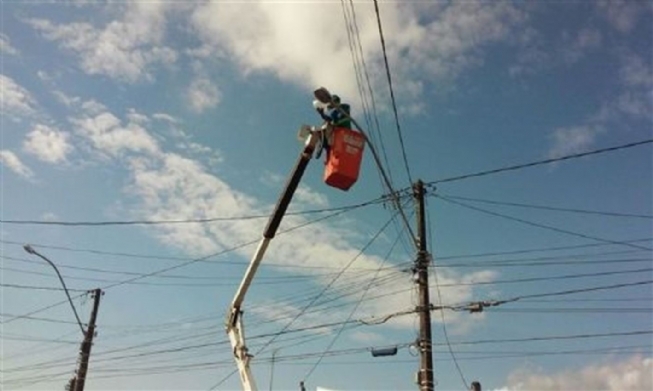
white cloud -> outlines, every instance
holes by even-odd
[[[58,101],[67,107],[71,108],[72,107],[76,106],[81,102],[81,98],[76,96],[70,96],[63,92],[64,91],[57,90],[53,90],[52,93]]]
[[[593,144],[596,137],[603,129],[597,126],[585,125],[580,126],[564,127],[556,129],[552,135],[553,145],[549,152],[549,157],[554,158],[573,153],[581,152]]]
[[[11,45],[9,37],[5,34],[4,33],[0,33],[0,53],[10,55],[18,55],[19,53],[17,49],[16,49]]]
[[[217,106],[220,100],[220,93],[217,87],[208,78],[199,78],[194,80],[188,88],[187,95],[191,109],[196,112],[200,113],[206,110]]]
[[[41,219],[45,221],[55,221],[60,218],[55,213],[51,212],[47,212],[41,215]]]
[[[222,58],[225,51],[239,63],[244,73],[258,72],[271,73],[281,79],[310,89],[323,85],[352,101],[358,96],[349,47],[340,4],[334,3],[297,4],[259,1],[244,3],[208,2],[196,8],[192,21],[200,35],[204,49],[209,46]],[[382,3],[381,10],[385,34],[392,37],[388,42],[388,53],[398,92],[413,99],[422,92],[425,80],[446,80],[454,78],[462,71],[481,62],[480,49],[492,43],[507,39],[512,28],[524,21],[524,14],[508,2],[459,1],[446,6],[442,2],[421,3]],[[374,9],[371,3],[357,2],[356,8],[360,38],[373,84],[383,82],[383,65]]]
[[[620,76],[622,81],[626,86],[637,87],[648,87],[653,86],[653,67],[645,62],[642,58],[636,55],[627,55],[622,60],[622,66],[620,70]]]
[[[132,2],[123,6],[123,19],[110,21],[104,28],[98,28],[88,23],[75,23],[56,25],[46,19],[33,19],[28,21],[31,26],[43,34],[47,40],[59,42],[61,46],[72,51],[79,56],[82,68],[87,74],[104,75],[128,82],[153,79],[152,67],[157,64],[171,64],[177,60],[177,52],[162,44],[165,30],[165,4],[157,2]]]
[[[596,29],[588,28],[583,28],[578,34],[576,39],[576,43],[577,47],[582,48],[592,48],[597,47],[601,44],[602,38],[600,31]]]
[[[323,194],[316,191],[312,189],[306,185],[300,185],[297,189],[295,195],[295,200],[300,203],[307,207],[314,208],[323,208],[329,206],[328,198]]]
[[[0,100],[2,115],[7,115],[15,119],[26,116],[32,116],[36,111],[36,102],[31,93],[17,83],[11,78],[0,73]]]
[[[602,40],[602,36],[599,30],[592,28],[582,28],[573,39],[567,38],[566,41],[572,41],[567,43],[563,49],[563,54],[566,61],[572,63],[579,61],[582,58],[589,52],[601,46]]]
[[[153,113],[152,118],[162,121],[164,121],[168,122],[172,124],[176,124],[180,122],[178,119],[168,114],[164,113]]]
[[[24,150],[36,156],[41,160],[51,163],[57,163],[64,162],[68,154],[73,150],[73,146],[68,142],[70,135],[66,132],[45,125],[37,124],[31,132],[27,134],[26,138],[23,144]]]
[[[623,33],[631,32],[636,26],[640,16],[644,13],[652,10],[651,6],[645,2],[626,0],[603,0],[595,2],[595,3],[599,11],[615,29]]]
[[[101,113],[107,110],[107,107],[93,99],[91,99],[81,103],[81,108],[86,114],[91,115],[96,115]]]
[[[159,152],[159,146],[155,139],[140,125],[134,122],[129,122],[123,126],[119,118],[108,112],[104,112],[97,115],[86,116],[72,119],[72,123],[76,127],[75,132],[89,140],[94,147],[115,157],[119,156],[127,152],[142,152],[148,154],[155,154]]]
[[[584,391],[636,391],[651,390],[653,386],[653,359],[637,355],[623,361],[601,364],[591,364],[579,369],[562,371],[558,373],[546,374],[539,371],[535,373],[525,370],[518,370],[509,376],[507,381],[508,385],[500,390],[520,391],[525,390],[558,391],[573,390]]]
[[[31,169],[22,163],[18,157],[11,151],[7,150],[0,150],[0,163],[10,169],[15,173],[24,178],[29,179],[33,178],[33,173]]]

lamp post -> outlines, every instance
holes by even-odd
[[[35,255],[46,261],[50,265],[53,267],[64,289],[66,295],[73,311],[76,319],[80,328],[81,332],[85,335],[86,333],[70,296],[69,292],[63,279],[55,264],[46,257],[36,251],[33,247],[28,244],[22,246],[26,252],[30,254]]]

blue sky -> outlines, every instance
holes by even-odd
[[[210,389],[235,368],[223,328],[225,313],[255,246],[238,246],[259,239],[265,225],[268,216],[301,147],[295,136],[301,124],[320,124],[311,104],[313,88],[325,86],[351,104],[353,114],[370,134],[396,190],[411,186],[393,116],[374,7],[372,2],[118,2],[2,3],[2,96],[0,205],[2,383],[5,389],[59,389],[73,374],[81,335],[67,303],[20,318],[66,299],[52,269],[20,248],[27,242],[59,265],[83,321],[89,317],[92,301],[81,294],[87,289],[104,288],[87,388],[102,390],[153,389]],[[429,243],[436,267],[431,272],[431,298],[448,305],[625,284],[620,288],[518,300],[477,314],[448,310],[432,313],[437,389],[456,390],[475,379],[492,390],[569,389],[639,390],[652,388],[651,284],[627,285],[651,280],[652,154],[650,144],[573,160],[428,186]],[[650,139],[653,108],[652,2],[642,1],[550,2],[381,2],[380,11],[410,176],[428,183],[450,177]],[[406,228],[390,205],[377,202],[317,221],[329,212],[287,215],[280,230],[308,224],[275,238],[243,306],[250,349],[257,352],[277,331],[310,328],[280,335],[251,361],[260,389],[268,389],[273,369],[275,389],[296,389],[298,382],[333,390],[414,389],[416,314],[397,316],[380,325],[313,327],[350,320],[369,321],[415,308],[416,298],[408,269],[415,256]],[[368,203],[387,193],[368,149],[357,185],[345,193],[322,183],[323,161],[312,160],[289,210],[305,212]],[[210,223],[83,226],[19,224],[15,221],[86,222],[186,220],[229,217]],[[371,358],[368,347],[399,345],[396,357]],[[238,376],[231,376],[217,389],[240,389]],[[462,375],[455,368],[442,326],[443,320]],[[414,228],[413,203],[406,199],[405,212]],[[575,210],[535,209],[532,205]],[[331,343],[319,365],[310,370]]]

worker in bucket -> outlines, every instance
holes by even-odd
[[[325,122],[325,124],[322,128],[322,133],[321,146],[316,155],[316,159],[320,158],[322,150],[326,150],[327,156],[326,154],[327,161],[329,156],[331,134],[334,128],[339,127],[351,129],[350,110],[350,105],[345,103],[340,104],[340,97],[337,95],[332,95],[332,103],[325,104],[318,101],[314,101],[314,106],[322,118]]]

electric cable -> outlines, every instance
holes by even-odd
[[[200,223],[207,223],[223,221],[238,221],[258,219],[269,218],[269,215],[256,215],[232,217],[216,217],[196,219],[160,220],[125,220],[103,221],[64,221],[42,220],[20,220],[16,219],[8,220],[0,220],[0,223],[7,224],[32,225],[42,225],[65,226],[73,227],[78,226],[86,227],[109,226],[149,225],[191,224]],[[376,199],[356,204],[345,206],[330,208],[326,208],[303,211],[289,211],[285,215],[301,215],[354,210],[366,206],[381,203],[387,201],[387,197],[381,197]]]
[[[427,185],[432,186],[438,184],[458,181],[466,179],[479,177],[528,168],[536,166],[543,165],[594,155],[626,149],[647,144],[653,143],[653,138],[639,141],[605,148],[603,148],[566,155],[554,158],[547,159],[493,169],[481,171],[474,173],[466,174],[444,178],[428,182]]]
[[[343,332],[346,325],[351,319],[364,299],[372,285],[376,280],[380,272],[392,253],[395,247],[401,238],[401,234],[399,234],[384,257],[369,283],[365,287],[360,297],[356,302],[353,308],[349,313],[347,317],[326,348],[323,353],[314,364],[303,378],[304,383],[310,376],[322,361],[324,357],[330,350]]]
[[[329,282],[318,294],[291,319],[291,321],[286,324],[278,334],[279,335],[285,331],[317,301],[339,278],[360,256],[362,256],[367,249],[384,231],[393,219],[390,219],[381,227],[363,247],[341,270],[340,273],[333,277]],[[274,336],[271,340],[258,351],[257,354],[262,351],[278,337]]]
[[[509,206],[534,209],[585,214],[613,217],[621,217],[647,219],[653,219],[653,215],[615,212],[593,210],[572,208],[565,208],[542,205],[531,204],[511,202],[500,201],[469,197],[458,196],[447,194],[445,194],[444,197],[455,200],[459,200],[476,202],[497,205]]]
[[[335,283],[338,279],[365,251],[381,234],[385,230],[392,220],[394,216],[386,222],[381,228],[346,265],[341,269],[340,273],[333,278],[315,297],[296,314],[294,316],[289,322],[257,351],[255,355],[256,356],[271,344],[283,333],[301,316]],[[237,370],[229,374],[210,389],[214,389],[229,379],[232,375],[237,372]]]
[[[470,388],[454,352],[452,348],[448,334],[443,305],[443,301],[439,282],[437,268],[433,268],[433,273],[439,305],[441,307],[439,311],[441,318],[443,334],[444,335],[448,350],[465,389],[470,389]],[[433,254],[432,247],[433,240],[432,225],[432,221],[430,217],[430,210],[428,206],[428,199],[425,199],[426,206],[427,228],[428,226],[429,244],[431,248],[430,254]]]
[[[362,46],[355,8],[353,0],[349,0],[353,22],[353,24],[355,31],[356,40],[364,74],[366,83],[372,106],[373,116],[376,131],[379,138],[379,142],[387,169],[391,184],[393,181],[392,174],[388,160],[382,133],[380,127],[377,111],[375,97],[369,75]]]
[[[374,6],[378,27],[383,56],[390,94],[391,101],[397,130],[401,148],[403,160],[409,182],[414,184],[408,163],[402,132],[399,120],[398,112],[394,92],[391,75],[389,64],[387,56],[385,40],[379,11],[378,0],[374,0]]]
[[[523,219],[495,212],[485,209],[476,207],[459,201],[455,201],[446,197],[438,195],[434,195],[438,198],[450,203],[486,214],[521,223],[527,225],[552,231],[591,240],[618,245],[626,246],[642,250],[653,251],[652,248],[642,246],[631,243],[602,238],[572,231]]]

